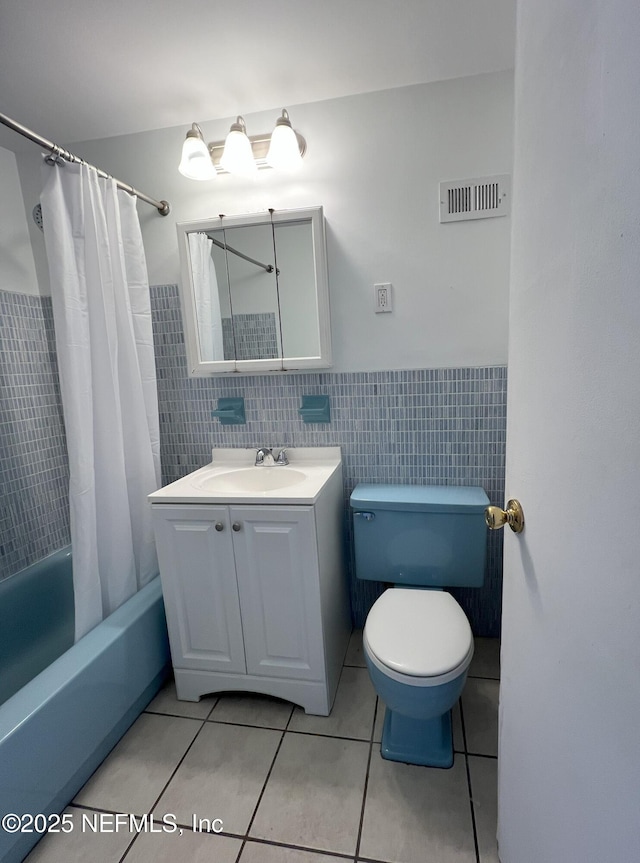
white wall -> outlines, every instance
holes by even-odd
[[[307,138],[308,150],[301,173],[293,179],[279,177],[275,171],[262,170],[254,182],[224,175],[203,184],[188,180],[176,172],[186,128],[181,127],[72,145],[74,152],[150,195],[171,201],[172,213],[163,219],[148,205],[139,204],[151,283],[164,284],[179,281],[179,267],[175,223],[225,214],[323,205],[326,217],[331,301],[334,369],[343,371],[498,364],[507,362],[507,307],[510,218],[439,225],[438,220],[438,182],[444,180],[511,172],[512,149],[512,74],[506,72],[420,85],[309,104],[288,107],[294,125]],[[385,315],[374,314],[373,283],[384,281],[394,283],[394,313]],[[271,130],[282,105],[272,111],[245,116],[249,135]],[[21,156],[19,162],[26,197],[37,199],[40,187],[30,158]],[[207,140],[223,140],[230,122],[205,122],[200,122]],[[39,275],[46,281],[40,250],[36,249]]]
[[[0,290],[29,294],[38,294],[39,290],[24,204],[15,155],[0,146]]]
[[[499,771],[499,841],[501,863],[629,863],[640,860],[640,531],[640,403],[639,392],[640,342],[640,9],[637,0],[519,0],[515,100],[515,150],[506,496],[521,499],[527,521],[523,535],[505,535]]]

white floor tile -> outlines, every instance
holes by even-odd
[[[475,863],[475,850],[464,756],[458,755],[452,768],[447,770],[414,766],[384,760],[374,753],[370,768],[360,850],[360,856],[398,863],[424,863],[430,861],[441,863]]]
[[[495,680],[468,678],[462,696],[462,707],[468,752],[483,755],[498,756],[498,713],[499,681]]]
[[[347,666],[351,666],[366,667],[366,662],[364,656],[362,638],[363,633],[362,629],[355,629],[352,633],[348,647],[344,663]]]
[[[250,836],[339,853],[354,854],[360,818],[369,749],[368,743],[287,732],[250,831]]]
[[[496,835],[497,827],[497,759],[468,756],[473,803],[480,858],[480,863],[499,863],[498,859]]]
[[[364,668],[344,667],[342,672],[335,699],[330,715],[326,717],[305,714],[301,708],[295,708],[288,730],[366,740],[371,739],[376,697],[375,691],[371,683],[368,670]]]
[[[156,821],[169,811],[185,826],[193,818],[222,818],[225,831],[243,835],[251,824],[250,837],[243,846],[241,839],[183,830],[182,834],[141,833],[126,855],[126,863],[210,863],[339,863],[355,856],[372,730],[374,740],[359,856],[389,863],[475,863],[471,812],[464,759],[459,754],[451,771],[417,767],[382,760],[378,751],[385,711],[371,684],[362,649],[362,630],[356,630],[352,635],[332,714],[328,717],[309,716],[291,704],[253,694],[228,694],[204,698],[198,703],[177,701],[173,680],[166,685],[76,797],[77,804],[118,812],[147,814],[176,768],[180,764],[154,811]],[[476,639],[476,651],[462,699],[467,745],[470,770],[480,863],[496,863],[497,761],[496,756],[499,683],[499,644],[496,639]],[[27,863],[118,863],[134,836],[128,829],[96,834],[78,829],[71,833],[47,836],[27,858]],[[454,750],[464,750],[460,703],[453,710]],[[78,826],[81,813],[91,810],[70,807]],[[302,846],[290,848],[268,842]]]
[[[203,723],[190,719],[143,713],[77,795],[74,803],[120,812],[143,814],[148,813],[199,730]]]
[[[469,676],[482,677],[500,679],[500,639],[494,638],[474,637],[474,655],[469,670]]]
[[[133,837],[127,831],[93,833],[89,830],[83,828],[82,811],[69,806],[65,811],[65,815],[71,815],[74,828],[71,833],[50,833],[45,835],[25,859],[24,863],[84,863],[88,861],[95,863],[118,863]],[[98,813],[86,813],[91,816]]]
[[[174,679],[170,679],[146,708],[146,712],[172,715],[203,720],[207,718],[217,700],[216,696],[205,696],[198,702],[181,701],[177,699]]]
[[[169,812],[175,814],[180,823],[190,824],[193,817],[222,820],[225,832],[244,834],[250,822],[281,739],[281,733],[273,730],[207,722],[166,790],[156,808],[160,815]]]
[[[242,844],[242,840],[213,834],[195,833],[184,829],[181,833],[170,834],[146,833],[137,837],[124,863],[175,863],[180,860],[188,863],[235,863]]]
[[[348,863],[345,859],[323,854],[321,855],[313,852],[248,841],[243,850],[239,863]]]
[[[278,729],[285,729],[293,710],[293,704],[274,698],[246,693],[226,694],[220,696],[217,704],[209,717],[209,721],[247,725]]]

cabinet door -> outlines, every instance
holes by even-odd
[[[173,661],[174,667],[233,672],[246,672],[244,656],[243,639],[232,542],[227,508],[222,506],[173,506],[155,505],[153,509],[154,525]]]
[[[232,506],[229,512],[234,525],[233,540],[244,631],[247,672],[255,675],[317,680],[324,679],[324,665],[315,520],[313,507],[259,506]]]

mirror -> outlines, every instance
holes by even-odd
[[[195,376],[224,373],[323,368],[331,364],[327,270],[322,207],[232,216],[221,216],[198,222],[178,223],[178,231],[182,280],[181,291],[189,374]]]

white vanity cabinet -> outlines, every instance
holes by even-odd
[[[251,691],[277,696],[300,705],[309,713],[328,715],[332,704],[350,632],[350,619],[343,561],[341,471],[328,480],[314,505],[222,503],[154,503],[153,518],[178,698],[197,701],[201,695],[218,691]]]

